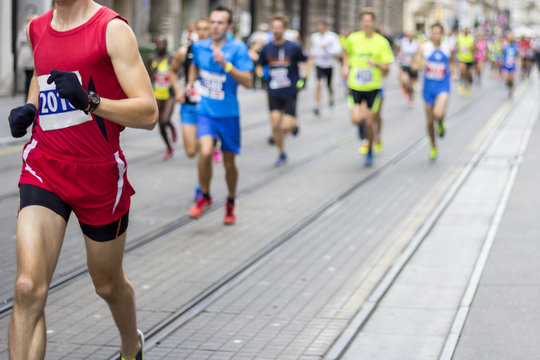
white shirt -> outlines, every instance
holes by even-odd
[[[311,39],[311,50],[310,54],[313,56],[315,65],[322,68],[329,68],[333,67],[334,63],[334,57],[339,55],[342,51],[338,35],[336,33],[329,31],[324,32],[326,33],[319,33],[319,32],[312,34]]]
[[[419,44],[418,39],[414,38],[410,41],[406,36],[401,40],[400,47],[400,64],[403,66],[411,66],[413,60],[415,55],[419,48]]]

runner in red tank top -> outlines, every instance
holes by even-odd
[[[56,8],[30,22],[27,31],[34,54],[35,69],[26,105],[11,110],[9,119],[12,135],[21,138],[33,122],[32,137],[23,152],[23,165],[19,184],[21,204],[17,222],[17,240],[18,271],[9,336],[10,359],[39,359],[45,356],[46,333],[44,310],[48,289],[61,248],[67,222],[72,210],[77,217],[84,235],[89,271],[98,294],[108,303],[121,336],[121,354],[127,359],[142,359],[142,340],[137,331],[133,288],[125,276],[122,265],[131,196],[134,192],[126,176],[127,165],[119,144],[119,133],[126,127],[153,129],[157,119],[157,109],[150,82],[139,54],[135,37],[125,20],[113,11],[90,0],[57,1]]]

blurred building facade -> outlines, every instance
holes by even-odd
[[[244,39],[257,28],[260,23],[267,23],[273,13],[280,12],[286,14],[291,20],[291,28],[298,30],[304,42],[315,31],[317,21],[325,21],[334,32],[359,30],[358,15],[363,8],[371,7],[377,15],[377,27],[395,35],[405,29],[414,29],[423,30],[437,20],[448,28],[463,26],[482,26],[506,28],[512,23],[533,27],[540,26],[540,2],[536,0],[280,0],[97,0],[97,2],[113,8],[128,20],[142,46],[149,46],[156,35],[164,35],[168,38],[170,51],[176,48],[182,43],[182,36],[189,23],[200,17],[208,16],[210,9],[217,5],[225,5],[233,10],[236,36]],[[23,26],[25,16],[31,13],[41,14],[49,10],[53,4],[53,0],[3,0],[0,4],[0,50],[3,55],[0,59],[0,96],[11,95],[17,89],[22,89],[22,72],[16,72],[16,56],[15,41],[18,33]]]

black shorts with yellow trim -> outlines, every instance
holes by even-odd
[[[372,110],[376,112],[380,103],[381,97],[381,90],[377,89],[368,91],[358,91],[353,89],[349,89],[350,91],[350,95],[352,99],[352,103],[357,104],[355,105],[360,105],[364,102],[366,102],[367,107]]]

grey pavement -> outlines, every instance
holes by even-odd
[[[540,149],[540,132],[538,108],[538,81],[535,89],[530,92],[531,99],[528,103],[528,111],[523,115],[522,122],[533,116],[536,123],[532,131],[529,143],[523,156],[519,171],[488,258],[466,321],[454,355],[454,359],[536,359],[540,357],[540,346],[536,338],[540,331],[540,304],[539,300],[540,264],[538,260],[540,225],[538,218],[540,211],[540,195],[537,181],[540,175],[539,159]]]
[[[240,176],[239,221],[233,228],[221,225],[223,213],[219,208],[197,221],[192,221],[127,254],[125,258],[126,271],[136,290],[139,328],[147,331],[291,231],[303,228],[288,241],[253,266],[238,283],[211,299],[210,303],[180,328],[146,353],[148,359],[321,359],[362,306],[476,152],[494,124],[489,120],[506,98],[501,85],[488,80],[481,89],[474,89],[473,101],[455,95],[451,101],[448,122],[448,136],[440,142],[440,158],[433,165],[427,161],[428,147],[424,137],[424,117],[420,100],[412,110],[407,107],[391,77],[386,97],[395,100],[385,105],[384,151],[377,156],[375,169],[364,169],[357,148],[356,131],[349,123],[347,109],[341,95],[334,111],[324,110],[320,119],[311,115],[312,88],[300,96],[301,136],[287,142],[291,162],[284,168],[271,167],[277,152],[264,143],[269,131],[264,93],[243,93],[244,154],[239,158]],[[195,175],[194,161],[185,158],[181,152],[169,163],[160,162],[162,147],[157,134],[127,130],[123,144],[130,166],[128,174],[139,194],[134,197],[129,239],[134,238],[175,221],[186,213],[190,205]],[[49,340],[47,357],[52,359],[73,358],[103,359],[118,351],[119,339],[106,305],[95,295],[89,277],[85,275],[68,286],[50,294],[46,308]],[[16,198],[0,200],[2,223],[7,229],[0,240],[11,251],[0,254],[2,277],[0,288],[4,297],[14,279],[13,242],[14,218],[8,210],[16,205]],[[82,264],[84,259],[80,236],[72,221],[58,270],[62,273]],[[217,199],[225,197],[222,168],[216,166],[212,191]],[[496,189],[500,184],[488,169],[476,181],[471,193],[483,192],[482,183],[489,179]],[[17,160],[10,152],[8,174],[1,177],[10,180],[11,193],[15,190]],[[6,355],[7,317],[0,320],[0,358]],[[466,282],[467,277],[450,267],[445,275]],[[486,195],[478,211],[486,213],[494,200]],[[443,232],[454,232],[463,238],[451,218]],[[401,158],[394,157],[412,144],[417,144]],[[442,302],[428,305],[436,311],[445,306]],[[464,202],[472,214],[478,204]],[[354,190],[336,202],[349,189]],[[414,287],[402,291],[416,292]]]
[[[490,234],[498,231],[496,211],[505,205],[505,190],[513,186],[511,174],[526,147],[530,130],[540,116],[538,105],[538,82],[521,89],[528,95],[516,103],[504,105],[487,125],[486,133],[492,130],[493,136],[487,138],[486,148],[456,195],[412,258],[402,271],[356,338],[343,359],[437,359],[451,359],[455,344],[451,342],[454,337],[460,338],[456,359],[533,359],[540,349],[528,334],[538,332],[529,326],[517,334],[513,328],[524,324],[513,320],[505,306],[500,306],[496,296],[480,298],[474,300],[472,317],[466,321],[466,329],[476,329],[473,337],[466,332],[461,334],[461,328],[452,326],[463,320],[466,289],[476,287],[473,274],[483,269],[478,266],[480,256],[489,241]],[[498,287],[498,295],[519,300],[524,294],[514,292],[516,284],[524,280],[531,286],[537,277],[520,273],[525,279],[503,282],[506,288]],[[498,323],[499,340],[492,336],[493,326],[488,332],[486,324],[479,325],[473,317],[479,312],[485,315],[484,320],[489,320],[491,325]],[[510,259],[505,252],[498,265],[506,264],[512,269],[525,259]],[[535,261],[528,263],[528,269],[533,275],[538,267]],[[521,237],[513,232],[513,241],[520,241]],[[536,159],[525,157],[524,165]],[[494,308],[492,312],[486,314],[486,308]],[[499,277],[501,269],[493,268]],[[522,222],[521,216],[511,217]],[[527,188],[528,196],[535,198]],[[489,276],[489,268],[484,276]],[[506,320],[503,325],[501,318]]]

